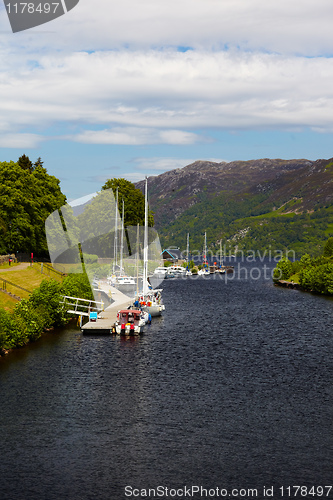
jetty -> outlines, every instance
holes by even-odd
[[[94,321],[90,320],[81,327],[82,332],[87,334],[91,334],[95,333],[100,334],[108,334],[112,333],[112,328],[117,318],[117,312],[121,309],[126,309],[131,303],[132,305],[134,299],[124,294],[116,288],[112,288],[112,296],[113,302],[104,310],[98,313],[96,318]],[[101,289],[103,289],[103,285],[101,285]]]

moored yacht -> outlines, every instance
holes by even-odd
[[[140,306],[142,310],[148,313],[153,317],[160,316],[165,309],[162,299],[162,289],[153,289],[155,290],[150,290],[146,293],[139,296],[138,301]]]
[[[168,268],[163,266],[159,266],[154,270],[153,277],[162,278],[167,278],[168,272]]]
[[[173,277],[182,277],[186,275],[186,270],[183,266],[177,265],[172,265],[174,266],[170,266],[166,269],[168,269],[168,273],[169,275],[173,275]]]

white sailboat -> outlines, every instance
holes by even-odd
[[[192,273],[189,267],[189,233],[187,233],[187,250],[186,259],[187,265],[185,274],[187,275],[185,276],[192,276]]]
[[[123,263],[124,245],[124,200],[122,200],[122,220],[121,224],[120,247],[120,261],[118,266],[118,221],[117,212],[116,210],[115,225],[114,250],[115,261],[114,259],[113,275],[107,277],[107,281],[109,285],[113,285],[123,293],[126,294],[134,294],[137,284],[136,280],[133,277],[126,275]],[[118,208],[118,189],[117,187],[116,196],[116,205]]]
[[[222,238],[220,241],[220,259],[219,257],[220,264],[219,268],[215,270],[215,273],[223,274],[226,273],[226,272],[225,268],[222,263],[223,262],[222,255]]]
[[[210,271],[207,260],[207,238],[206,233],[205,231],[204,239],[203,258],[203,266],[201,270],[198,270],[198,275],[203,275],[203,276],[211,274],[210,273]]]
[[[143,311],[147,312],[152,316],[160,316],[165,308],[162,302],[162,289],[151,289],[151,288],[148,282],[148,199],[147,180],[146,176],[145,183],[145,217],[144,240],[144,255],[143,278],[143,288],[138,300]]]
[[[123,265],[123,260],[124,238],[124,200],[122,200],[122,217],[121,234],[120,257],[120,273],[116,280],[116,287],[121,291],[126,294],[127,293],[132,293],[134,294],[137,284],[134,278],[130,276],[127,276],[124,270]]]

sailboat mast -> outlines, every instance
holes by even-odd
[[[140,254],[139,235],[139,222],[137,225],[137,234],[136,253],[136,273],[137,287],[136,291],[138,297],[139,295],[139,260]]]
[[[207,257],[206,259],[207,248],[207,244],[206,233],[205,231],[204,242],[204,265],[206,265]]]
[[[120,262],[120,271],[122,274],[123,266],[123,253],[124,235],[124,200],[122,200],[122,216],[121,235],[121,243]]]
[[[147,176],[145,179],[145,218],[144,239],[144,259],[143,280],[143,292],[146,293],[148,292],[147,286],[148,270],[148,203]]]
[[[220,241],[220,268],[222,265],[222,238]]]
[[[115,223],[115,231],[114,246],[115,264],[115,269],[117,266],[117,256],[118,238],[118,188],[117,186],[116,195],[116,204]]]
[[[187,233],[187,267],[189,264],[189,233]]]

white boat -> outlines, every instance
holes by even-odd
[[[142,333],[145,324],[145,320],[142,318],[141,311],[134,309],[124,309],[117,312],[117,319],[115,323],[115,327],[116,333],[120,335],[131,336],[136,336]]]
[[[225,266],[221,263],[223,262],[222,255],[222,238],[220,241],[220,264],[219,268],[215,270],[215,273],[221,274],[225,274],[226,272]]]
[[[117,278],[115,286],[121,291],[124,293],[128,293],[133,292],[134,294],[136,287],[136,281],[134,278],[126,276],[119,276]]]
[[[145,221],[144,244],[144,256],[143,275],[142,292],[139,297],[139,302],[142,310],[148,312],[152,317],[161,315],[165,308],[162,302],[162,289],[150,289],[150,286],[148,282],[148,203],[147,180],[146,176],[145,189]]]
[[[136,285],[136,281],[133,277],[125,276],[120,276],[112,275],[107,277],[107,284],[113,286],[118,289],[125,294],[135,292],[137,284]]]
[[[196,274],[201,275],[210,275],[210,270],[206,268],[203,268],[197,271],[199,272]]]
[[[185,275],[188,276],[192,276],[192,272],[189,267],[189,233],[187,233],[187,252],[186,261],[187,265],[185,269],[186,269]]]
[[[204,239],[203,258],[203,268],[200,270],[198,270],[198,275],[204,275],[202,276],[209,275],[210,275],[210,269],[208,265],[207,256],[207,242],[206,231],[205,233]]]
[[[154,270],[153,277],[162,278],[166,278],[168,273],[168,268],[167,268],[163,266],[159,266]]]
[[[142,310],[148,313],[153,317],[160,316],[165,309],[165,307],[162,301],[162,289],[154,289],[156,290],[151,290],[144,294],[140,295],[139,299],[138,299],[140,306]]]
[[[168,275],[172,275],[175,277],[181,277],[185,276],[186,272],[186,270],[183,266],[177,265],[172,265],[174,266],[170,266],[166,269],[168,269]]]

